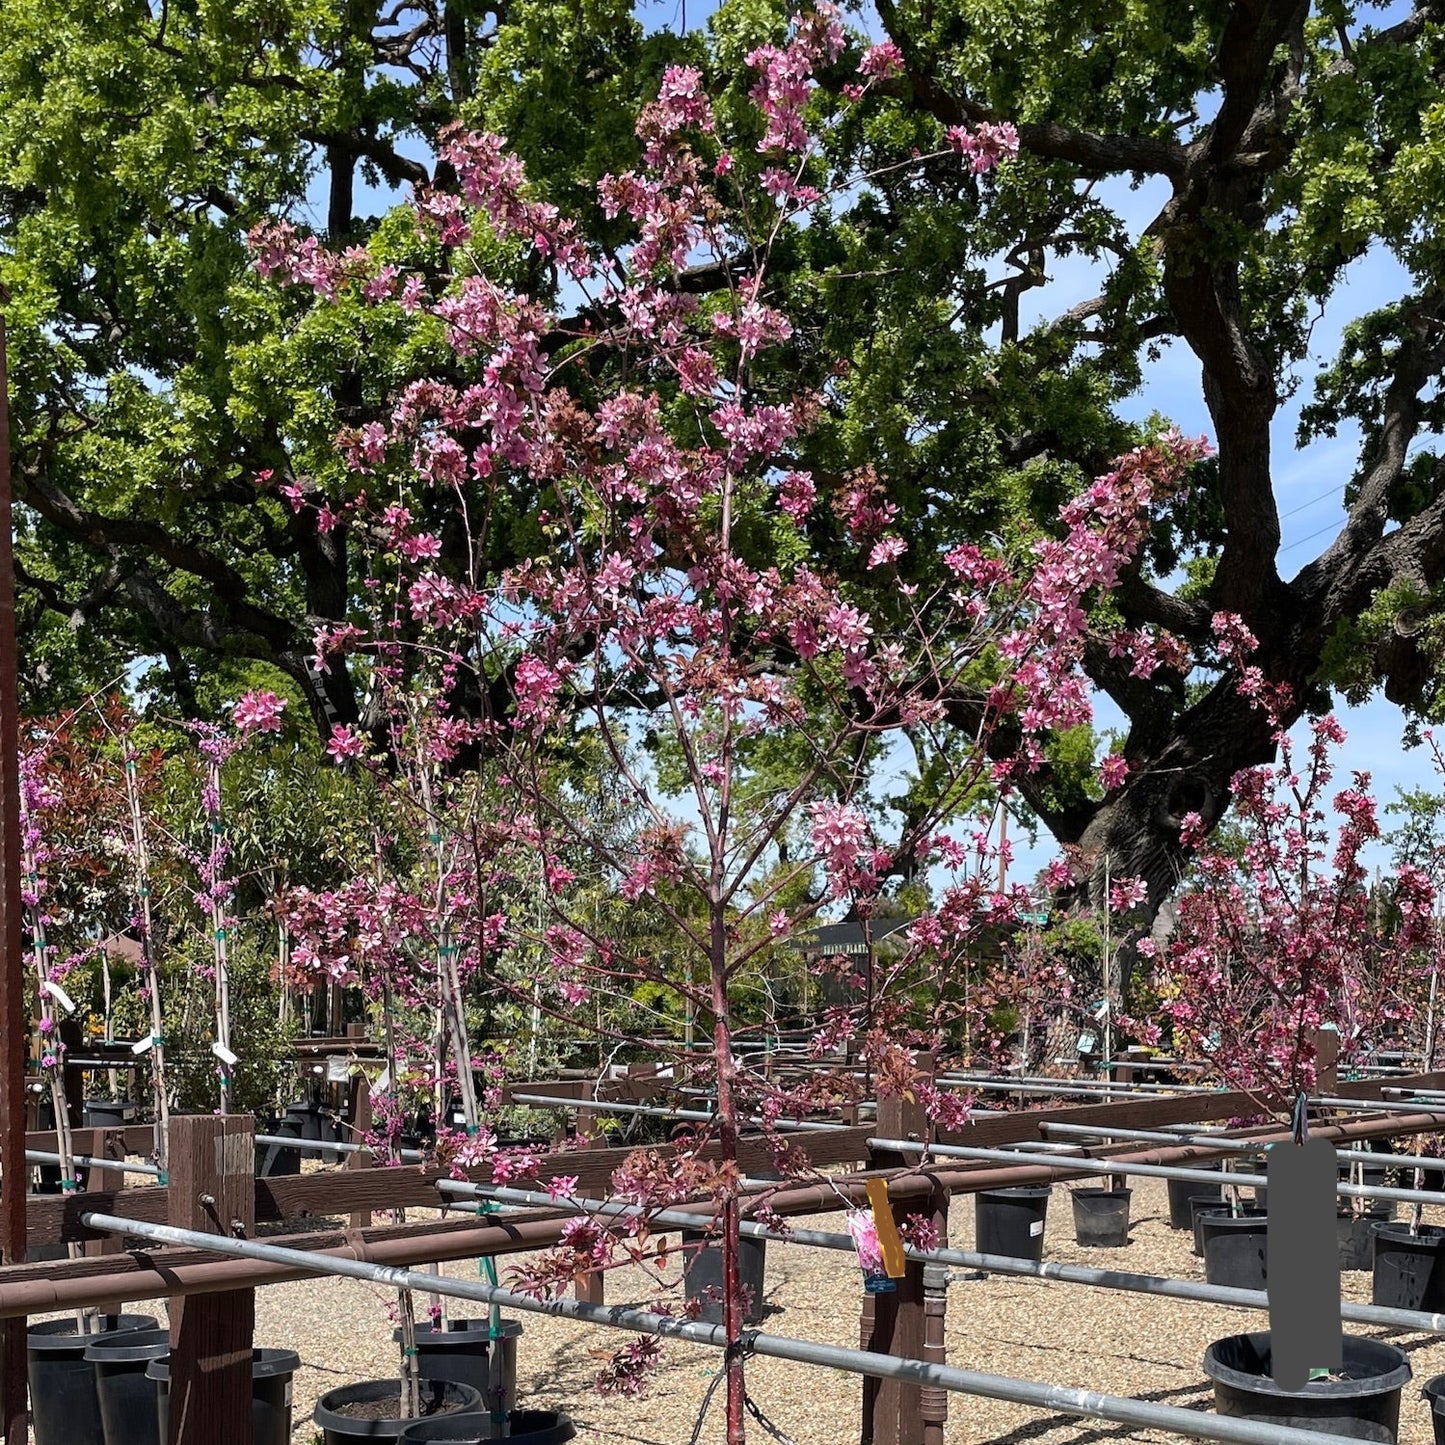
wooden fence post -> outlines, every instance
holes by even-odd
[[[346,1142],[364,1144],[364,1137],[372,1128],[372,1113],[369,1078],[361,1071],[353,1080]],[[345,1170],[369,1169],[374,1161],[368,1149],[362,1148],[346,1156]],[[370,1227],[373,1221],[372,1211],[365,1209],[350,1213],[350,1228],[354,1230]]]
[[[1340,1048],[1340,1035],[1334,1028],[1322,1028],[1315,1031],[1315,1041],[1317,1068],[1316,1081],[1316,1093],[1332,1095],[1338,1092],[1338,1059]]]
[[[170,1298],[170,1344],[169,1445],[252,1445],[251,1375],[255,1309],[254,1288]],[[254,1236],[254,1120],[248,1115],[173,1115],[170,1122],[168,1216],[170,1224],[195,1230],[248,1237]]]
[[[119,1191],[125,1186],[124,1163],[126,1156],[125,1131],[121,1129],[93,1129],[88,1149],[78,1152],[87,1152],[99,1159],[118,1161],[116,1168],[90,1169],[87,1183],[87,1192]],[[124,1242],[119,1235],[108,1234],[104,1238],[85,1242],[84,1251],[88,1257],[121,1253]]]
[[[910,1261],[895,1293],[865,1295],[859,1329],[862,1349],[916,1359],[922,1357],[926,1336],[926,1307],[923,1265]],[[862,1445],[925,1445],[922,1387],[914,1384],[865,1378],[862,1383]],[[910,1095],[878,1099],[877,1137],[924,1142],[932,1141],[932,1126],[916,1088]],[[877,1149],[870,1157],[870,1168],[888,1168],[916,1164],[919,1156]],[[921,1052],[913,1056],[920,1083],[933,1083],[936,1061],[931,1053]],[[940,1215],[936,1197],[933,1206],[934,1223],[946,1238],[948,1197],[944,1191]],[[899,1223],[910,1210],[898,1205],[893,1212]]]

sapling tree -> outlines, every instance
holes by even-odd
[[[829,390],[802,390],[773,357],[793,329],[772,289],[772,257],[867,176],[832,170],[807,110],[815,69],[837,63],[845,34],[827,6],[798,17],[784,42],[753,51],[751,108],[715,110],[699,71],[674,66],[638,120],[639,167],[599,183],[600,204],[623,238],[593,239],[535,195],[500,137],[451,131],[441,155],[457,186],[420,191],[416,216],[435,263],[409,272],[360,247],[338,255],[283,224],[253,237],[262,270],[318,292],[319,304],[404,314],[447,362],[434,376],[403,385],[389,413],[347,429],[340,442],[354,482],[342,496],[282,487],[295,512],[367,549],[371,570],[358,620],[319,633],[318,664],[342,652],[367,670],[387,724],[381,737],[338,725],[328,745],[336,759],[407,769],[423,807],[427,891],[413,890],[410,957],[435,946],[438,1007],[469,985],[507,992],[560,1018],[662,984],[711,1025],[711,1052],[688,1058],[689,1080],[711,1093],[716,1117],[674,1151],[640,1151],[613,1177],[613,1195],[648,1210],[699,1195],[713,1202],[722,1247],[728,1441],[744,1439],[743,1296],[738,1266],[743,1129],[758,1128],[776,1169],[796,1178],[810,1165],[775,1124],[808,1108],[819,1086],[780,1083],[746,1067],[734,1047],[736,989],[749,965],[835,911],[870,920],[897,871],[934,880],[935,902],[914,919],[867,1012],[839,1006],[812,1040],[818,1059],[854,1036],[881,1094],[919,1092],[933,1118],[959,1122],[964,1102],[919,1078],[910,1050],[939,1042],[950,1014],[941,983],[985,924],[1030,903],[1023,888],[1002,895],[976,860],[986,824],[967,822],[980,797],[1043,762],[1045,735],[1087,721],[1085,600],[1111,588],[1147,533],[1152,506],[1179,491],[1204,447],[1169,433],[1124,457],[1060,512],[1056,534],[1029,555],[960,541],[941,550],[944,582],[926,590],[902,581],[867,610],[848,583],[809,564],[802,542],[818,510],[831,506],[870,572],[886,578],[909,547],[884,481],[868,470],[826,483],[794,464],[798,445],[833,405]],[[620,1231],[579,1218],[558,1249],[515,1276],[540,1294],[623,1259],[644,1264],[663,1283],[643,1225]],[[628,837],[597,826],[556,781],[555,761],[585,735],[641,819]],[[610,912],[579,905],[579,858],[603,873],[623,902],[665,919],[683,963],[637,949]],[[964,165],[982,186],[1015,149],[1011,127],[941,129],[931,162]],[[489,529],[510,525],[517,496],[541,497],[533,554],[497,576],[483,571]],[[478,1130],[458,1159],[490,1162],[494,1180],[528,1176],[536,1160],[497,1148]],[[874,779],[927,768],[932,804],[894,809]],[[584,321],[563,329],[525,282],[547,276],[581,299]],[[614,1388],[634,1389],[654,1353],[646,1341],[618,1354],[608,1374]],[[852,100],[900,67],[894,46],[866,52]],[[351,966],[352,926],[337,914],[320,967]],[[753,145],[771,161],[758,184],[737,179],[734,147]],[[478,818],[473,780],[485,772],[504,801],[500,817]],[[781,786],[757,786],[778,749],[794,760]],[[614,1013],[597,1028],[635,1046],[640,1032]],[[450,1024],[451,1066],[461,1077],[474,1061]],[[548,888],[540,919],[528,881],[540,865]],[[520,980],[502,962],[541,957],[542,969]],[[940,700],[970,698],[966,731]],[[559,1177],[546,1187],[566,1200],[577,1182]]]
[[[1381,835],[1369,775],[1359,772],[1332,796],[1333,752],[1345,735],[1333,715],[1312,721],[1301,744],[1278,727],[1279,764],[1243,771],[1232,780],[1239,847],[1202,846],[1177,904],[1177,924],[1165,948],[1143,939],[1138,952],[1154,959],[1154,981],[1176,1054],[1204,1065],[1202,1080],[1253,1093],[1262,1113],[1288,1114],[1292,1101],[1316,1086],[1318,1031],[1336,1031],[1341,1062],[1365,1059],[1384,1032],[1408,1024],[1419,1002],[1420,983],[1437,961],[1441,944],[1434,880],[1418,864],[1402,862],[1395,874],[1391,902],[1394,930],[1381,930],[1379,899],[1371,896],[1361,852]],[[1276,699],[1264,692],[1258,705],[1272,711]]]

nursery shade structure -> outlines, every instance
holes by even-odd
[[[743,1332],[742,1352],[1018,1403],[1042,1409],[1239,1445],[1338,1445],[1338,1437],[1318,1432],[1288,1429],[1129,1398],[950,1367],[756,1331]],[[682,1340],[719,1349],[727,1348],[726,1328],[619,1306],[596,1305],[570,1299],[539,1300],[479,1281],[453,1279],[405,1269],[330,1258],[325,1261],[282,1247],[89,1212],[80,1217],[88,1228],[284,1265],[300,1265],[393,1288],[426,1291],[522,1312],[547,1314],[634,1333]]]
[[[28,1047],[28,1014],[25,997],[21,923],[18,716],[11,469],[5,318],[0,310],[0,1256],[6,1264],[22,1263],[26,1257],[25,1120],[24,1068]],[[26,1328],[24,1320],[5,1320],[0,1326],[0,1419],[7,1442],[26,1439]],[[0,308],[9,304],[9,292],[0,284]]]

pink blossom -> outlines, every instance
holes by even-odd
[[[1102,761],[1099,771],[1100,780],[1106,790],[1111,791],[1123,786],[1130,772],[1129,763],[1122,754],[1110,753]]]
[[[954,150],[969,158],[972,171],[977,175],[993,170],[1004,160],[1011,159],[1018,154],[1019,140],[1017,132],[1011,123],[980,122],[970,130],[962,126],[951,126],[947,132],[948,141]]]
[[[243,733],[280,733],[282,724],[281,716],[287,705],[286,700],[274,693],[266,690],[254,690],[247,693],[237,702],[233,711],[233,721]]]
[[[899,47],[893,41],[885,41],[869,46],[863,55],[858,68],[859,74],[872,78],[889,78],[902,73],[904,68],[904,57]]]

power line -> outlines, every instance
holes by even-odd
[[[1326,491],[1286,512],[1280,514],[1280,520],[1284,520],[1310,508],[1322,501],[1343,491],[1346,484],[1340,483]]]
[[[1343,521],[1336,521],[1314,531],[1284,547],[1278,550],[1280,556],[1326,533],[1338,530],[1343,525]]]

